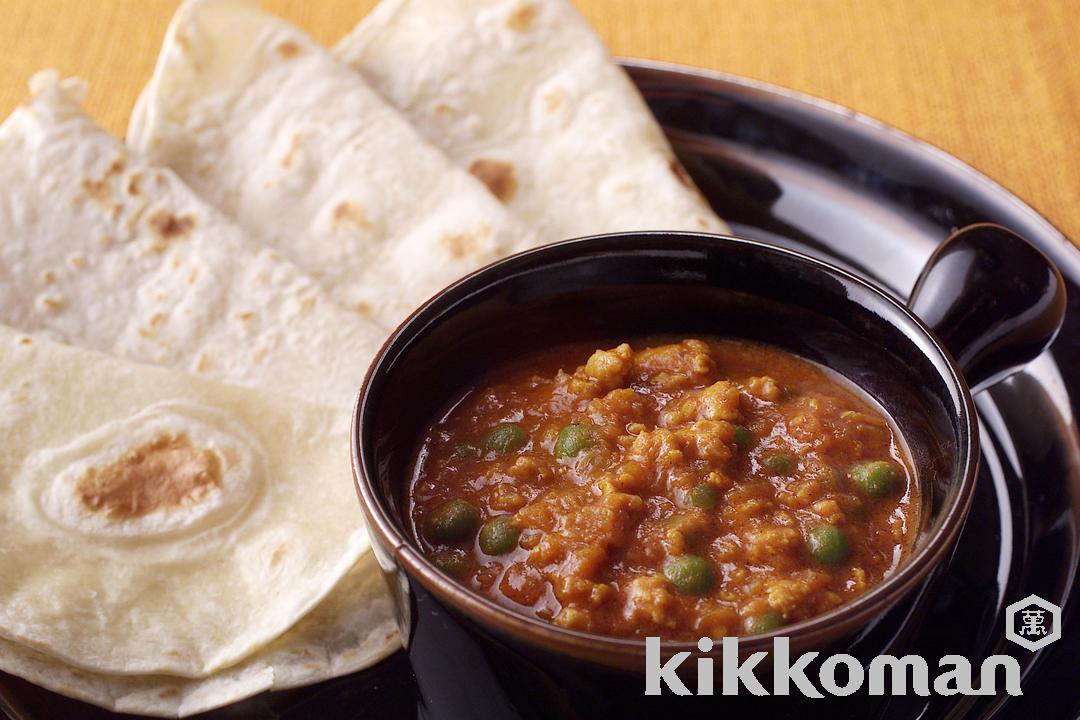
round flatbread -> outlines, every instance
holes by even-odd
[[[392,328],[429,297],[463,275],[503,255],[530,235],[480,183],[420,136],[402,115],[368,86],[366,82],[298,28],[244,0],[188,0],[172,20],[153,77],[137,102],[127,133],[128,145],[177,171],[185,181],[250,232],[313,275],[341,305]]]
[[[390,599],[373,555],[368,552],[313,611],[299,621],[291,630],[241,663],[202,679],[186,679],[166,676],[110,675],[76,669],[52,657],[0,638],[0,671],[10,673],[54,691],[117,712],[169,717],[185,717],[224,706],[264,691],[288,689],[355,672],[375,664],[400,647]]]
[[[0,248],[0,321],[25,332],[46,333],[55,339],[134,360],[176,368],[207,378],[291,395],[303,400],[341,407],[350,407],[367,365],[385,338],[385,329],[333,303],[316,281],[272,250],[252,241],[169,170],[146,160],[95,124],[78,104],[84,88],[76,81],[60,81],[55,73],[45,72],[32,81],[34,96],[0,125],[0,196],[0,224],[5,233]]]
[[[677,230],[729,232],[694,185],[638,91],[570,0],[383,0],[335,49],[337,56],[357,70],[431,141],[482,182],[536,233],[536,243],[602,233],[641,230]]]
[[[348,467],[347,417],[343,412],[197,379],[173,371],[123,363],[111,358],[29,337],[0,328],[0,434],[0,579],[0,636],[85,670],[117,674],[165,674],[200,678],[238,662],[286,631],[326,596],[369,547]]]

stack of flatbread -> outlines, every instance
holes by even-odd
[[[633,229],[725,230],[685,174],[635,89],[567,0],[386,0],[332,51],[245,0],[188,0],[170,25],[156,69],[134,111],[125,144],[100,128],[82,110],[83,84],[43,71],[31,81],[31,98],[0,125],[0,593],[0,669],[108,709],[170,717],[191,715],[265,691],[307,684],[369,667],[399,647],[392,607],[365,531],[349,473],[347,412],[364,372],[386,334],[425,299],[472,270],[515,251],[574,236]]]

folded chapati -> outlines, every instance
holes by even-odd
[[[508,252],[513,244],[527,241],[525,232],[483,186],[428,143],[358,76],[300,30],[243,0],[190,0],[184,3],[171,23],[155,72],[137,105],[128,130],[128,144],[173,169],[195,189],[251,232],[319,279],[336,300],[392,327],[430,296],[464,274]]]
[[[365,76],[375,89],[399,108],[425,137],[478,177],[546,242],[597,233],[633,230],[687,230],[727,232],[726,226],[714,215],[678,161],[638,92],[569,0],[385,0],[335,47],[338,56]]]
[[[121,674],[166,674],[197,678],[232,665],[282,634],[321,601],[369,547],[348,467],[348,421],[345,412],[201,380],[175,371],[123,362],[0,328],[0,540],[0,636],[87,671]]]
[[[355,672],[376,663],[399,647],[391,602],[373,555],[367,553],[316,608],[278,639],[243,662],[203,679],[183,679],[166,676],[123,676],[92,673],[74,668],[44,654],[0,638],[0,669],[55,691],[114,711],[166,717],[184,717],[216,708],[268,690],[283,690]]]
[[[57,339],[140,361],[175,367],[215,379],[285,393],[324,404],[348,406],[385,331],[342,308],[327,297],[319,285],[273,251],[249,240],[238,228],[188,188],[169,170],[147,161],[97,126],[79,107],[81,86],[73,81],[58,82],[55,73],[43,73],[32,82],[34,97],[0,125],[0,234],[0,321],[25,331],[46,332]]]

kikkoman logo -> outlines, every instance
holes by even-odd
[[[1013,642],[1032,651],[1040,649],[1061,638],[1061,608],[1033,594],[1006,607],[1006,637]]]
[[[771,654],[761,650],[740,661],[738,637],[724,637],[721,642],[719,695],[737,695],[744,690],[753,695],[789,696],[793,690],[809,698],[853,695],[865,686],[869,695],[957,695],[994,696],[1004,692],[1014,696],[1023,695],[1020,685],[1021,669],[1016,659],[1007,655],[990,655],[979,664],[977,684],[971,661],[960,655],[946,655],[938,659],[933,679],[928,661],[919,655],[880,655],[872,659],[867,667],[856,657],[843,653],[824,657],[816,666],[816,675],[810,669],[821,653],[814,651],[801,654],[792,662],[789,638],[775,637]],[[716,695],[714,657],[696,657],[696,686],[693,692],[683,680],[690,674],[682,666],[692,656],[689,651],[676,653],[666,663],[662,662],[660,637],[647,637],[646,642],[646,695],[662,695],[665,689],[677,695]],[[1061,637],[1060,607],[1032,594],[1006,608],[1006,637],[1030,650],[1042,648]],[[763,685],[755,672],[770,654],[772,682],[771,692]],[[716,645],[712,639],[703,638],[696,644],[700,653],[711,653]],[[998,678],[1003,677],[1004,687],[999,689]]]

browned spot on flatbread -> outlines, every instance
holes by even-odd
[[[515,167],[511,164],[502,161],[484,158],[478,158],[469,165],[469,172],[479,179],[499,200],[505,203],[512,199],[517,190],[518,184]]]
[[[276,49],[277,53],[283,58],[290,59],[298,55],[301,51],[300,46],[295,42],[291,40],[286,40],[279,44]]]
[[[277,566],[283,560],[287,550],[287,546],[284,543],[275,549],[271,556],[270,563],[271,566]]]
[[[554,112],[563,104],[566,98],[566,93],[562,87],[554,87],[544,93],[542,98],[547,112]]]
[[[114,160],[106,170],[105,175],[106,179],[112,176],[122,173],[126,165],[125,157],[121,155]]]
[[[213,451],[195,446],[186,434],[161,434],[151,441],[124,454],[107,466],[88,469],[76,483],[75,492],[85,507],[91,511],[105,513],[110,520],[121,520],[141,517],[156,511],[180,507],[187,503],[199,501],[213,488],[221,485],[222,471],[220,459]]]
[[[316,296],[304,296],[297,298],[297,305],[298,309],[301,314],[308,314],[314,309],[316,302]]]
[[[281,160],[282,167],[289,168],[293,166],[299,154],[303,144],[303,136],[298,133],[292,136],[289,148]]]
[[[506,26],[510,29],[517,32],[521,32],[527,29],[533,22],[539,13],[539,8],[534,3],[528,2],[520,5],[509,15],[506,21]]]
[[[370,303],[361,301],[356,303],[354,307],[357,312],[362,315],[366,316],[370,316],[373,312],[373,308]]]
[[[120,208],[118,204],[111,202],[110,182],[112,177],[123,172],[125,165],[125,158],[121,156],[113,161],[100,179],[84,178],[81,183],[81,187],[86,195],[112,213],[114,218],[118,216]]]
[[[169,688],[161,691],[159,694],[159,699],[169,699],[174,698],[179,696],[179,690],[175,688]]]
[[[141,190],[142,174],[138,172],[134,172],[128,180],[127,191],[130,196],[137,196],[141,194]]]
[[[478,252],[480,248],[481,233],[473,231],[448,234],[441,237],[440,242],[452,259],[456,260],[463,259]]]
[[[149,320],[147,326],[139,329],[138,332],[142,337],[147,337],[147,338],[155,336],[166,319],[164,314],[160,313],[155,313]]]
[[[151,215],[148,222],[150,228],[155,234],[159,242],[155,245],[156,249],[163,250],[165,245],[169,242],[185,237],[195,226],[195,217],[188,215],[178,216],[162,208]]]
[[[363,206],[357,203],[346,201],[342,201],[334,207],[332,215],[334,227],[349,226],[361,229],[369,229],[371,225],[365,209]]]
[[[669,168],[679,182],[686,187],[696,192],[697,189],[689,175],[680,163],[674,158],[669,159]]]
[[[199,356],[197,360],[195,370],[199,373],[205,373],[213,369],[216,364],[212,356],[204,353]]]
[[[55,274],[51,271],[44,271],[41,275],[41,280],[42,284],[46,285],[50,285],[56,282],[56,278]]]
[[[18,339],[18,344],[25,346],[33,346],[33,340],[28,336],[24,336]]]
[[[50,313],[54,313],[59,311],[65,306],[66,302],[65,298],[60,295],[41,295],[38,299],[37,303],[40,310]]]
[[[88,197],[97,202],[103,204],[108,200],[110,195],[107,180],[93,180],[88,178],[83,180],[81,184],[83,190]]]

